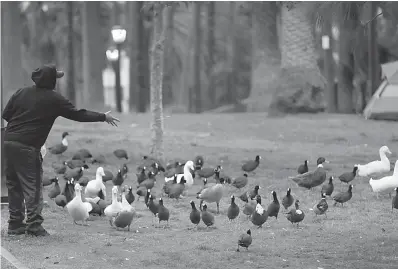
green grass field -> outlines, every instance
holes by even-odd
[[[197,201],[194,194],[202,186],[199,180],[189,195],[178,203],[165,198],[165,206],[171,210],[170,228],[157,228],[152,222],[152,216],[141,201],[133,203],[140,216],[134,222],[131,232],[116,230],[110,227],[107,220],[99,218],[92,220],[89,227],[75,226],[66,211],[59,208],[44,194],[49,206],[44,209],[45,220],[44,225],[53,235],[47,238],[6,237],[7,212],[2,211],[2,245],[31,268],[83,268],[207,268],[293,268],[297,269],[338,268],[397,268],[398,256],[396,249],[398,242],[398,212],[391,213],[391,199],[386,195],[377,199],[371,191],[367,178],[356,178],[353,182],[353,198],[343,207],[334,207],[329,198],[328,218],[321,216],[316,217],[310,209],[320,200],[320,187],[311,192],[299,188],[288,177],[296,174],[297,167],[307,158],[310,162],[310,170],[314,169],[317,157],[323,156],[331,162],[326,167],[329,175],[337,176],[352,169],[353,164],[369,162],[378,158],[378,149],[383,145],[387,145],[393,153],[390,157],[391,164],[396,162],[398,148],[398,123],[367,121],[356,116],[324,115],[307,115],[291,116],[281,119],[269,119],[263,114],[203,114],[199,115],[173,115],[165,117],[165,136],[164,143],[166,160],[177,157],[191,159],[200,154],[205,157],[205,166],[222,165],[225,173],[233,177],[241,175],[240,167],[243,161],[254,158],[258,154],[263,157],[255,177],[251,177],[247,189],[258,183],[262,188],[260,192],[265,207],[271,202],[271,191],[275,189],[281,201],[288,187],[292,187],[292,195],[301,200],[301,208],[307,215],[298,229],[287,221],[282,209],[278,219],[272,218],[260,229],[255,228],[242,213],[235,222],[230,223],[226,216],[231,194],[242,194],[231,186],[226,186],[226,194],[221,203],[220,214],[216,216],[216,228],[207,230],[202,228],[196,231],[188,229],[192,226],[189,220],[190,200]],[[132,158],[128,163],[130,174],[125,183],[136,187],[135,167],[141,156],[148,153],[150,135],[149,128],[149,115],[120,116],[122,121],[118,129],[103,123],[81,124],[62,119],[58,119],[47,141],[48,146],[58,142],[63,131],[70,131],[69,148],[63,158],[68,159],[81,147],[87,148],[93,153],[103,153],[108,161],[104,167],[115,171],[121,163],[111,154],[115,148],[125,148]],[[249,228],[252,229],[253,243],[249,251],[236,252],[238,236]],[[58,159],[48,154],[44,161],[44,173],[54,173],[50,165]],[[159,175],[154,191],[159,195],[164,179]],[[346,190],[348,186],[335,180],[335,192]],[[93,165],[85,173],[93,177],[97,167]],[[108,200],[112,182],[107,182]],[[209,204],[210,211],[215,212],[216,204]],[[237,199],[238,204],[242,209],[243,203]]]

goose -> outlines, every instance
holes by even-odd
[[[199,193],[197,195],[197,199],[200,199],[200,208],[202,208],[203,201],[208,202],[206,203],[211,203],[215,202],[217,206],[217,214],[219,214],[219,204],[224,194],[224,180],[225,179],[221,178],[219,183],[213,186],[204,189]]]
[[[307,189],[311,189],[322,184],[323,184],[326,179],[326,171],[323,166],[323,162],[329,163],[323,157],[319,157],[317,161],[317,169],[294,177],[289,177],[299,186]]]
[[[300,201],[298,200],[296,200],[295,205],[295,209],[291,209],[286,215],[286,217],[292,224],[297,223],[297,227],[298,227],[300,222],[303,221],[304,217],[305,217],[305,213],[301,210],[299,208]]]
[[[79,183],[76,183],[74,187],[75,192],[75,196],[73,200],[69,202],[66,206],[68,212],[71,216],[73,218],[74,224],[79,225],[76,221],[81,221],[83,225],[88,226],[87,220],[89,217],[89,212],[93,209],[92,205],[88,202],[83,202],[81,192],[82,188]]]
[[[178,184],[183,176],[186,181],[185,185],[188,189],[189,188],[193,185],[193,178],[191,172],[192,171],[194,171],[194,165],[193,161],[189,161],[185,163],[184,168],[184,173],[182,174],[177,174],[177,182]],[[167,178],[165,176],[165,182],[171,181],[174,180],[174,176]]]
[[[260,154],[255,157],[255,160],[250,160],[244,163],[241,168],[245,172],[253,172],[259,165],[261,158]]]
[[[105,175],[103,167],[98,167],[96,172],[96,176],[95,180],[92,180],[88,182],[86,187],[85,190],[85,195],[88,197],[92,198],[99,197],[104,200],[106,197],[106,188],[103,182],[102,177]]]
[[[374,192],[378,195],[380,193],[389,193],[391,198],[391,193],[394,189],[394,188],[398,187],[398,160],[397,160],[394,167],[393,175],[391,176],[387,176],[377,180],[370,178],[369,183],[371,187],[373,192]]]
[[[63,153],[67,150],[68,146],[68,142],[66,137],[71,134],[67,133],[69,132],[63,132],[62,136],[62,140],[61,143],[60,143],[48,148],[48,150],[51,154],[58,155]]]
[[[303,165],[302,163],[298,168],[297,170],[298,174],[303,174],[308,172],[309,171],[308,166],[308,162],[309,164],[308,160],[305,160]]]
[[[122,203],[117,200],[118,189],[117,186],[113,186],[112,189],[112,203],[108,206],[105,208],[104,212],[105,216],[107,216],[109,220],[110,225],[113,226],[113,219],[119,212],[123,210],[123,208]]]
[[[241,235],[240,236],[238,240],[238,247],[236,251],[238,252],[240,251],[239,247],[243,247],[247,249],[245,250],[248,250],[248,247],[251,245],[252,241],[251,231],[250,228],[247,232]]]
[[[388,152],[388,154],[392,154],[388,147],[386,146],[382,146],[379,150],[380,160],[370,162],[370,163],[363,165],[357,164],[358,169],[357,174],[362,177],[367,177],[376,174],[385,173],[390,171],[390,162],[386,155]]]

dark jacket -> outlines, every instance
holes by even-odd
[[[56,84],[56,71],[55,67],[46,65],[32,72],[32,79],[35,83],[35,86],[28,87],[17,90],[12,96],[8,102],[1,117],[8,122],[5,133],[4,141],[15,141],[40,149],[45,142],[54,123],[55,119],[59,116],[72,120],[82,122],[101,122],[105,121],[105,114],[90,111],[83,109],[77,110],[71,102],[58,93],[53,90]]]

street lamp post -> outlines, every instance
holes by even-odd
[[[125,42],[127,33],[125,29],[124,29],[119,26],[114,26],[111,31],[113,41],[116,45],[116,49],[111,49],[106,52],[108,60],[112,62],[115,74],[115,87],[116,109],[118,113],[122,112],[122,97],[121,76],[120,72],[121,52],[122,44]]]

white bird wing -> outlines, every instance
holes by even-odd
[[[84,206],[86,207],[88,213],[92,211],[93,209],[92,205],[88,202],[84,202]]]
[[[368,176],[376,173],[387,172],[390,170],[382,161],[377,160],[375,161],[369,162],[368,164],[362,165],[358,165],[358,175],[361,176]],[[388,171],[386,170],[387,168],[388,170]]]

